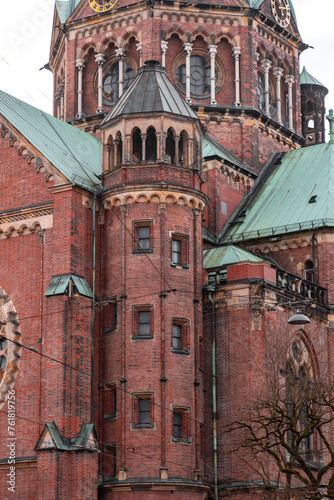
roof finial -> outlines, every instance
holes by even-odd
[[[330,132],[329,130],[330,141],[329,139],[329,144],[334,144],[334,116],[333,109],[331,109],[330,108],[329,113],[326,117],[329,122]]]

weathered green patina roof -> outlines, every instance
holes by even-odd
[[[59,15],[60,21],[61,23],[65,23],[68,17],[68,9],[69,5],[68,1],[62,1],[64,0],[60,1],[57,1],[56,3],[56,7]]]
[[[20,133],[72,183],[89,190],[93,190],[101,184],[97,177],[101,173],[102,150],[101,142],[93,136],[66,123],[0,90],[0,114],[12,124],[16,130]]]
[[[198,117],[172,84],[167,77],[165,68],[151,63],[140,68],[136,77],[132,84],[125,91],[121,97],[102,122],[102,125],[119,116],[125,114],[148,113],[154,112],[159,113],[163,112],[199,120]]]
[[[317,85],[325,88],[327,88],[309,73],[306,70],[305,65],[300,75],[300,84]]]
[[[54,421],[52,422],[46,422],[34,449],[39,451],[51,449],[57,449],[63,451],[68,451],[79,452],[83,450],[99,451],[100,449],[94,424],[82,424],[80,431],[78,436],[71,438],[61,436],[58,428]]]
[[[203,265],[204,269],[208,269],[220,267],[246,261],[255,262],[263,262],[263,258],[258,257],[254,255],[250,252],[234,245],[228,245],[226,246],[222,246],[216,247],[209,249],[203,250]]]
[[[60,19],[62,23],[66,22],[66,21],[82,0],[57,0],[56,5]]]
[[[255,238],[280,235],[297,231],[308,230],[327,226],[334,227],[334,145],[329,143],[311,146],[281,154],[276,154],[262,172],[254,186],[234,213],[219,236],[219,241],[229,242],[249,240]]]
[[[206,133],[202,142],[202,155],[203,159],[209,158],[215,156],[220,158],[224,162],[253,174],[254,178],[256,175],[254,169],[242,161],[233,154],[213,139]]]

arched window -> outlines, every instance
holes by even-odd
[[[180,138],[178,146],[179,150],[178,154],[179,162],[180,165],[188,165],[188,135],[186,131],[182,131],[180,135]]]
[[[165,162],[170,163],[174,164],[175,160],[175,142],[173,130],[170,127],[167,132],[166,143],[166,151]]]
[[[288,441],[292,448],[294,449],[306,460],[310,460],[311,445],[312,435],[308,434],[307,429],[312,411],[310,407],[310,392],[312,389],[313,373],[311,360],[306,346],[300,338],[296,337],[292,342],[290,346],[288,357],[286,373],[287,414],[289,418],[288,425]],[[306,435],[303,437],[304,431]]]
[[[115,150],[116,156],[115,161],[116,165],[114,166],[118,166],[122,163],[123,151],[122,137],[120,132],[117,132],[116,137],[116,152]]]
[[[147,131],[146,146],[146,160],[149,161],[156,161],[157,159],[157,143],[156,132],[154,127],[149,127]]]
[[[107,149],[107,155],[105,159],[105,169],[106,171],[110,171],[113,169],[114,165],[114,148],[113,137],[111,136],[109,136],[106,147]]]
[[[104,97],[107,101],[114,102],[118,101],[119,95],[119,63],[120,62],[116,61],[109,66],[103,80],[103,93]],[[123,90],[127,89],[135,78],[136,74],[135,70],[131,67],[130,61],[123,61],[123,78],[124,82],[123,86]]]
[[[139,162],[142,160],[142,140],[141,133],[140,129],[137,128],[133,133],[133,148],[132,153],[133,157],[132,158],[134,163]]]

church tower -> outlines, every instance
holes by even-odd
[[[87,131],[99,135],[98,125],[133,81],[144,61],[157,60],[166,70],[167,76],[183,98],[199,116],[208,133],[220,144],[258,172],[267,161],[273,149],[281,151],[302,146],[305,141],[302,135],[299,81],[299,55],[307,47],[301,40],[296,23],[295,13],[290,0],[282,0],[283,4],[273,0],[265,0],[254,3],[250,0],[226,1],[223,6],[212,0],[200,4],[184,2],[163,3],[153,1],[145,4],[122,0],[115,2],[75,0],[68,2],[57,2],[50,58],[50,66],[54,74],[55,99],[54,104],[55,115]]]
[[[180,499],[202,499],[207,490],[202,481],[204,471],[203,454],[203,427],[204,423],[201,309],[202,253],[202,214],[208,198],[201,192],[202,165],[200,156],[202,129],[199,119],[169,81],[165,69],[149,60],[139,71],[135,80],[100,124],[104,149],[102,177],[105,190],[102,196],[102,203],[105,210],[104,236],[100,246],[105,249],[104,276],[104,296],[112,300],[112,318],[106,316],[100,361],[103,365],[103,422],[100,431],[104,447],[102,462],[103,483],[101,487],[105,499],[112,499],[130,489],[142,488],[143,494],[137,493],[135,498],[147,498],[147,488],[151,491],[150,498],[160,499],[166,488]]]

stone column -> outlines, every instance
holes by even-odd
[[[215,45],[210,45],[209,47],[210,63],[210,69],[211,71],[210,76],[211,90],[211,94],[210,105],[212,105],[216,106],[217,104],[215,97],[216,80],[215,71],[215,58],[217,51],[217,46]]]
[[[61,97],[59,91],[59,90],[57,91],[55,95],[55,99],[57,104],[57,118],[60,119],[60,103]]]
[[[177,164],[179,163],[179,146],[180,136],[176,135],[174,136],[175,146],[175,150],[174,163]]]
[[[59,115],[60,120],[64,120],[64,90],[65,86],[64,82],[59,86],[60,102],[60,117]]]
[[[140,60],[139,67],[142,67],[143,64],[142,59],[142,44],[143,43],[139,42],[136,45],[138,53],[139,51]]]
[[[240,62],[241,48],[239,47],[234,47],[232,51],[233,56],[235,60],[235,100],[234,105],[236,106],[240,106],[241,104],[240,91]]]
[[[77,113],[76,117],[78,118],[82,118],[83,117],[82,106],[82,93],[83,95],[82,82],[83,70],[85,66],[85,62],[83,59],[79,59],[77,60],[76,61],[76,65],[78,72],[78,85],[77,96],[78,94],[77,103]]]
[[[190,60],[192,49],[192,44],[190,43],[185,43],[184,45],[184,49],[186,56],[186,101],[191,104],[190,89],[190,82],[191,78],[190,71]]]
[[[119,99],[123,93],[124,82],[123,65],[124,58],[125,54],[125,52],[123,48],[120,48],[115,51],[119,62]]]
[[[288,89],[288,107],[289,123],[288,127],[293,133],[294,131],[293,116],[293,99],[292,88],[293,84],[295,81],[295,79],[293,75],[287,75],[285,78],[285,82],[287,83]]]
[[[102,95],[103,87],[102,83],[103,73],[103,66],[105,59],[105,57],[103,53],[98,53],[100,54],[95,55],[95,61],[97,62],[98,68],[98,82],[97,86],[98,94],[98,104],[97,113],[99,113],[103,112],[102,105]]]
[[[269,80],[269,70],[271,66],[271,61],[267,59],[263,59],[261,62],[261,65],[264,72],[265,88],[264,92],[265,102],[265,115],[269,117],[270,117],[270,101]]]
[[[276,90],[277,98],[276,102],[277,112],[277,122],[281,125],[283,125],[282,116],[281,94],[281,79],[283,75],[283,69],[279,67],[277,67],[273,69],[273,73],[275,77],[276,81]]]
[[[166,41],[161,41],[161,66],[164,67],[165,67],[165,57],[168,45],[168,42]]]
[[[146,144],[147,134],[145,133],[141,133],[142,143],[142,161],[145,162],[146,160]]]

